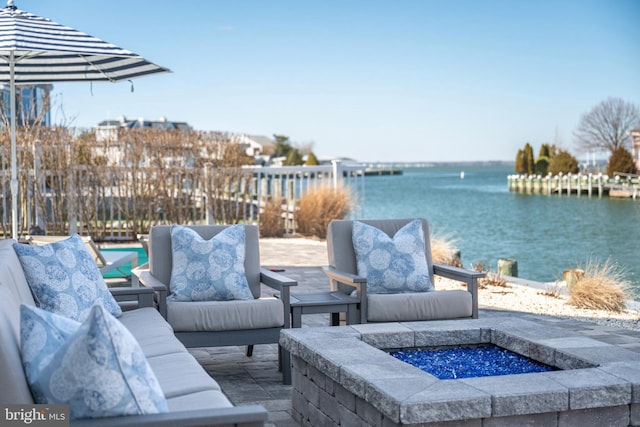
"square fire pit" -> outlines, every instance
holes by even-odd
[[[280,343],[292,353],[293,372],[292,406],[294,418],[302,425],[386,426],[415,426],[458,425],[478,426],[482,425],[617,426],[640,425],[640,354],[568,331],[517,318],[509,319],[490,318],[484,319],[352,325],[343,327],[289,329],[282,332]],[[386,350],[481,344],[493,344],[559,369],[547,372],[459,379],[441,380],[388,354]]]

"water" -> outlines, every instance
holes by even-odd
[[[640,204],[638,200],[559,195],[528,195],[508,192],[506,177],[514,171],[511,167],[472,167],[464,169],[464,179],[460,179],[461,168],[438,167],[405,169],[402,176],[367,176],[365,184],[365,204],[362,216],[368,218],[424,217],[429,221],[432,234],[451,237],[458,240],[455,245],[460,249],[464,266],[469,267],[479,262],[496,272],[499,258],[512,258],[517,260],[519,277],[544,282],[560,281],[563,270],[585,266],[588,261],[603,262],[608,259],[618,264],[634,287],[640,292]]]

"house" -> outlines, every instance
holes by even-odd
[[[275,142],[269,138],[264,136],[260,136],[241,134],[233,137],[233,141],[241,145],[244,149],[246,154],[251,157],[257,158],[262,155],[263,155],[266,147],[273,146]]]
[[[637,171],[640,171],[640,128],[636,128],[638,129],[631,130],[629,133],[632,138],[632,155],[635,161]]]
[[[142,118],[133,119],[129,119],[124,116],[114,119],[108,119],[101,122],[94,128],[97,143],[108,143],[105,148],[99,146],[95,148],[97,154],[109,159],[112,165],[124,165],[123,153],[118,143],[119,134],[119,130],[124,129],[153,129],[182,130],[187,131],[193,128],[185,122],[178,122],[170,121],[166,118],[162,117],[158,120],[150,120]]]

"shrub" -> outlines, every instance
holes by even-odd
[[[628,291],[631,284],[625,279],[624,274],[617,265],[608,260],[603,264],[599,264],[591,261],[583,268],[584,272],[584,276],[577,281],[574,285],[569,287],[569,296],[567,304],[580,308],[611,311],[618,312],[625,308],[626,300],[630,298]]]
[[[440,235],[437,233],[433,233],[430,242],[431,247],[432,261],[436,263],[455,266],[458,267],[462,267],[459,249],[456,246],[458,239],[454,238],[451,234],[445,235]]]
[[[579,172],[579,164],[576,158],[567,151],[561,150],[559,153],[552,157],[548,169],[549,172],[555,175],[561,173],[575,173]]]
[[[619,147],[614,150],[611,155],[607,167],[607,175],[611,177],[615,176],[615,172],[622,173],[636,174],[636,166],[632,155],[627,149],[623,147]]]
[[[488,286],[503,287],[508,287],[506,280],[501,275],[499,271],[496,273],[491,270],[491,268],[487,268],[484,262],[479,262],[473,265],[473,270],[479,272],[483,272],[486,274],[484,278],[480,278],[478,281],[478,285],[479,289],[484,289]]]
[[[261,237],[283,237],[285,231],[284,222],[282,216],[282,200],[270,199],[266,203],[259,215],[259,229]]]
[[[334,188],[327,186],[322,187],[309,191],[300,198],[296,212],[296,216],[297,232],[305,236],[314,236],[322,239],[326,238],[327,229],[329,222],[335,219],[342,219],[349,213],[351,206],[351,197],[349,191],[343,188]]]

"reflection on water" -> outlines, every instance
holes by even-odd
[[[510,193],[507,187],[507,177],[513,170],[507,167],[480,167],[465,169],[464,179],[460,179],[460,170],[446,167],[406,169],[403,175],[367,177],[364,216],[369,218],[424,217],[428,219],[433,232],[441,235],[454,233],[465,267],[481,261],[495,270],[498,258],[513,258],[518,260],[519,277],[548,282],[560,279],[563,270],[586,264],[588,260],[603,261],[610,258],[626,270],[628,279],[640,290],[640,264],[637,259],[640,246],[640,201],[629,199],[614,199],[571,195],[529,195]]]

